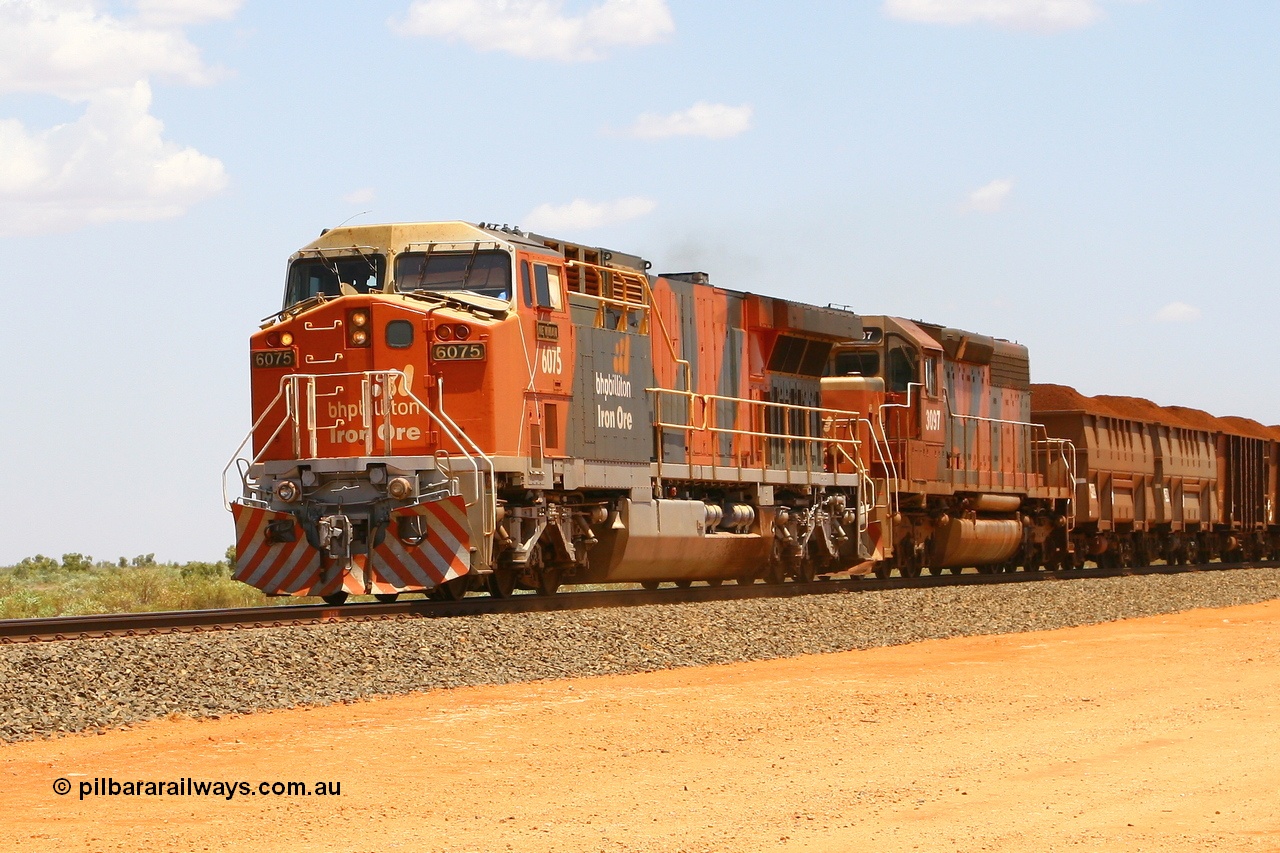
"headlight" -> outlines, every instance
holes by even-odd
[[[454,332],[452,327],[446,324],[442,324],[436,328],[435,333],[437,339],[444,341],[448,341],[453,339]]]
[[[368,327],[370,320],[369,312],[363,308],[346,312],[347,322],[347,345],[351,347],[366,347],[370,345]]]
[[[284,346],[289,346],[293,343],[294,337],[291,332],[285,332],[281,333],[280,338],[281,344]]]
[[[298,484],[291,480],[283,480],[275,486],[274,493],[277,499],[284,503],[294,503],[301,495],[301,490]]]

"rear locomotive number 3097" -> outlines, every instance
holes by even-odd
[[[486,356],[486,348],[484,343],[438,343],[433,345],[431,355],[432,359],[438,361],[455,361],[484,360]]]

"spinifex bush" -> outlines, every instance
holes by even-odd
[[[82,554],[65,554],[60,561],[43,555],[25,558],[13,566],[0,567],[0,618],[22,618],[63,615],[259,606],[294,602],[298,599],[270,598],[250,586],[231,580],[231,548],[224,559],[216,562],[158,563],[153,554],[115,561],[96,561]]]

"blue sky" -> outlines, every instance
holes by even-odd
[[[233,538],[230,518],[221,508],[218,474],[248,426],[246,336],[279,305],[286,256],[325,228],[343,222],[446,219],[507,222],[648,257],[658,270],[703,269],[721,286],[945,323],[1028,343],[1034,379],[1280,423],[1276,381],[1280,203],[1280,4],[1107,0],[878,0],[795,4],[661,0],[440,0],[290,5],[238,0],[0,0],[0,235],[5,349],[0,564],[35,553],[216,558]]]

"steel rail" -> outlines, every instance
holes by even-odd
[[[702,586],[681,589],[584,591],[548,596],[521,594],[502,599],[477,594],[453,602],[418,599],[390,603],[302,604],[242,608],[44,617],[0,620],[0,644],[157,635],[414,618],[443,618],[492,614],[511,614],[790,597],[809,595],[1085,579],[1280,567],[1280,561],[1171,566],[1165,565],[1111,569],[1089,569],[985,574],[974,573],[881,579],[868,576],[798,583]]]

